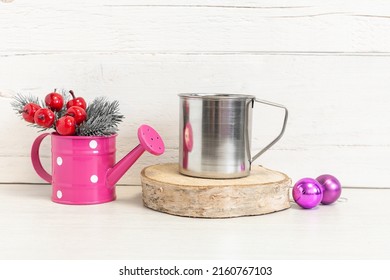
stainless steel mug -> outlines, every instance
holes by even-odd
[[[234,94],[179,94],[180,100],[180,117],[179,170],[181,174],[197,177],[218,179],[223,178],[238,178],[248,176],[250,173],[251,163],[278,141],[282,136],[285,130],[288,117],[288,109],[282,105],[258,99],[253,95]],[[255,102],[257,102],[284,109],[284,122],[280,133],[275,139],[253,157],[251,155],[251,145],[252,111]]]

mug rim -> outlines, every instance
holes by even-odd
[[[177,95],[180,97],[192,98],[197,99],[195,98],[207,99],[243,99],[241,98],[249,99],[253,99],[257,98],[253,95],[244,94],[238,93],[181,93]]]

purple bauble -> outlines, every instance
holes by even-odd
[[[316,207],[321,201],[323,197],[323,194],[321,186],[317,180],[310,178],[303,178],[295,183],[292,192],[293,197],[295,202],[301,207],[306,209],[310,209]]]
[[[340,197],[341,193],[341,185],[337,178],[333,176],[328,174],[326,174],[319,176],[316,180],[320,183],[323,193],[323,198],[321,202],[323,204],[330,204],[336,201]]]

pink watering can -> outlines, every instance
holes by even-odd
[[[116,148],[115,144],[116,135],[106,136],[62,136],[55,133],[45,133],[37,137],[32,145],[31,156],[33,166],[38,175],[46,181],[52,184],[52,201],[64,204],[95,204],[107,202],[115,200],[116,196],[115,191],[115,185],[125,173],[143,153],[145,150],[154,155],[161,155],[166,150],[163,141],[158,133],[151,126],[143,125],[138,128],[138,137],[140,144],[136,147],[116,164],[115,156]],[[39,156],[39,148],[43,139],[49,135],[51,136],[52,156],[52,175],[45,171],[41,163]]]

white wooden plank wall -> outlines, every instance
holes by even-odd
[[[295,181],[302,177],[314,177],[323,173],[335,174],[346,187],[388,187],[387,179],[390,167],[390,2],[361,0],[349,1],[311,1],[305,0],[283,1],[235,1],[231,0],[209,1],[194,0],[184,1],[165,0],[155,1],[63,0],[59,1],[41,0],[0,0],[0,108],[1,112],[0,182],[43,182],[33,171],[29,157],[30,147],[38,131],[29,127],[15,115],[10,106],[11,98],[16,93],[32,94],[43,97],[54,88],[72,89],[89,100],[102,95],[119,100],[126,118],[120,129],[118,140],[118,159],[137,144],[136,129],[142,123],[148,123],[160,131],[166,142],[167,152],[162,157],[143,156],[119,183],[139,184],[139,170],[147,165],[164,162],[176,162],[178,158],[178,129],[179,99],[176,94],[183,92],[216,92],[253,94],[260,98],[286,105],[291,112],[287,130],[282,140],[254,163],[285,172]],[[258,106],[254,114],[253,139],[253,150],[259,150],[279,129],[282,117],[278,111]],[[41,150],[45,166],[49,168],[50,147],[47,140]]]

